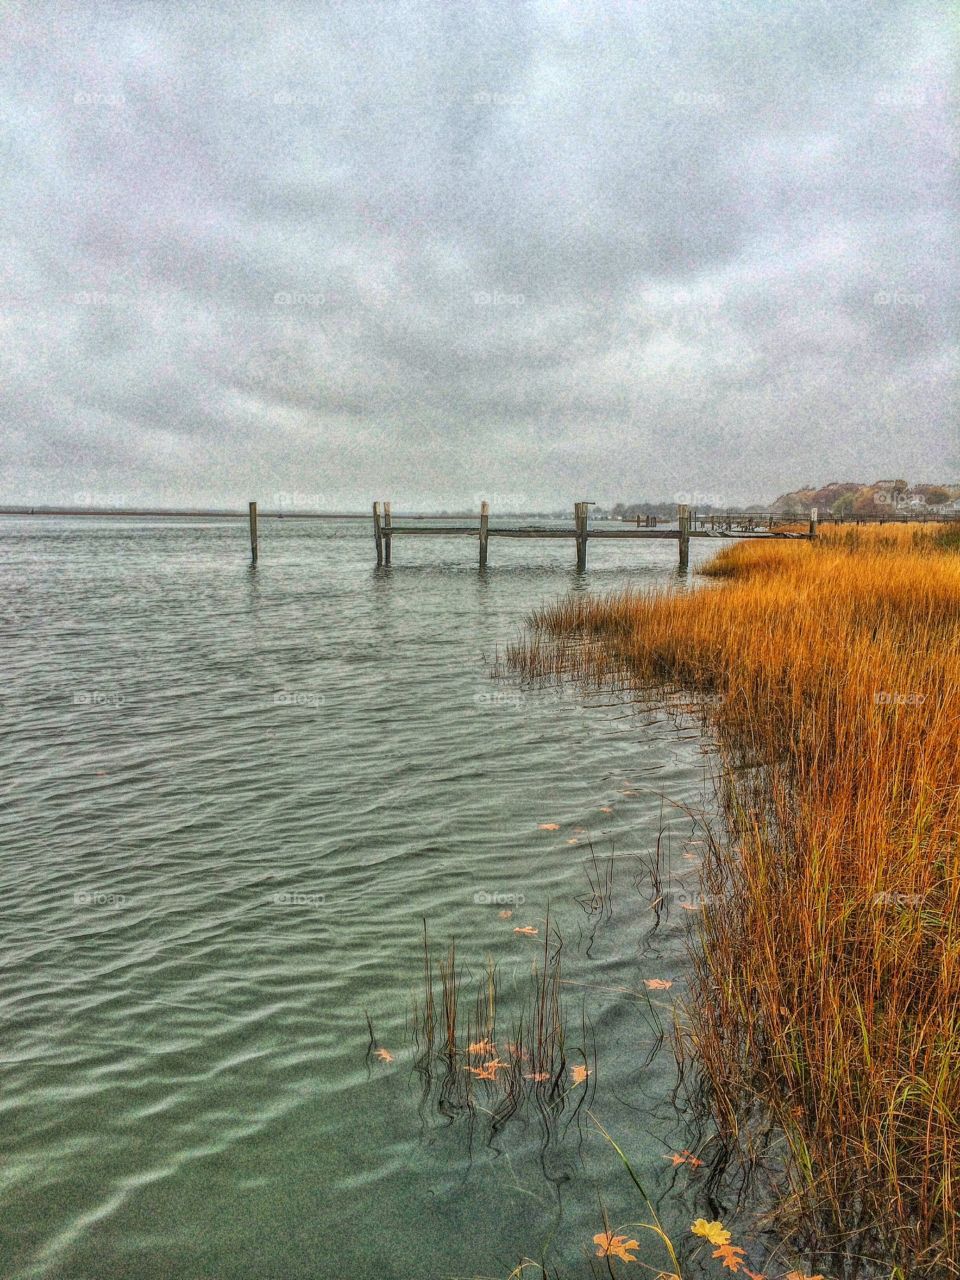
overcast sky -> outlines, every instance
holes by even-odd
[[[365,0],[295,4],[7,0],[0,11],[2,296],[0,502],[89,501],[223,504],[247,499],[356,510],[383,496],[400,508],[454,507],[489,495],[495,507],[564,508],[574,500],[676,499],[735,504],[834,479],[960,480],[957,426],[956,39],[948,5],[872,0],[599,0],[595,3]]]

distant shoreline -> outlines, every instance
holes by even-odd
[[[0,506],[0,516],[40,516],[54,517],[71,516],[123,518],[131,517],[230,519],[248,519],[248,510],[206,509],[125,508],[62,507],[41,505]],[[261,509],[258,513],[260,519],[280,518],[289,519],[352,520],[371,520],[371,512],[314,512],[266,510]],[[407,520],[463,519],[479,519],[477,512],[445,512],[421,514],[396,513],[396,518]],[[503,512],[502,516],[536,515],[545,518],[563,518],[563,513],[519,512]]]

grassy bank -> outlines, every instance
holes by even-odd
[[[832,1253],[835,1268],[856,1275],[858,1256],[881,1260],[886,1275],[960,1275],[957,1216],[960,1163],[960,556],[937,528],[826,529],[816,544],[756,540],[727,546],[705,570],[714,581],[701,588],[566,601],[536,613],[529,637],[510,651],[510,663],[530,676],[556,675],[632,686],[652,697],[695,691],[722,756],[730,840],[712,850],[705,867],[700,994],[693,1015],[695,1048],[709,1076],[717,1119],[726,1136],[745,1138],[744,1117],[761,1109],[787,1137],[788,1179],[781,1208],[783,1224]]]

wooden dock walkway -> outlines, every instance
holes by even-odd
[[[698,520],[687,505],[677,505],[677,528],[660,528],[647,517],[642,527],[638,516],[636,528],[614,529],[588,526],[588,510],[592,503],[581,501],[574,504],[572,525],[566,528],[526,525],[507,527],[490,526],[490,504],[483,501],[476,523],[435,525],[393,524],[390,502],[374,501],[373,506],[373,529],[377,565],[392,564],[392,540],[397,536],[469,537],[478,539],[479,549],[479,568],[487,567],[489,542],[491,538],[575,539],[577,570],[583,572],[586,568],[588,542],[596,539],[618,540],[664,539],[677,541],[680,570],[688,569],[690,539],[696,537],[755,537],[786,539],[805,539],[817,537],[817,511],[812,510],[806,534],[755,527],[745,529],[696,527]]]

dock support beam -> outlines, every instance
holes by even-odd
[[[257,501],[249,501],[249,521],[251,552],[251,565],[256,566],[258,562],[258,522]]]
[[[679,567],[681,571],[687,571],[689,564],[690,520],[689,506],[685,504],[678,504],[679,541]]]
[[[374,500],[373,507],[374,536],[375,542],[377,566],[383,565],[383,544],[381,531],[380,510],[380,503]]]
[[[587,522],[588,503],[584,502],[576,502],[574,510],[574,518],[576,534],[577,562],[577,572],[584,572],[586,568]]]
[[[390,501],[384,501],[383,506],[384,515],[383,528],[384,552],[384,564],[389,566],[391,562],[392,539],[391,534],[392,523],[391,512],[391,505]]]
[[[818,509],[814,507],[810,510],[809,531],[809,537],[814,540],[817,537],[818,529]]]
[[[479,567],[482,571],[487,565],[487,561],[489,526],[489,502],[484,499],[481,503],[479,537]]]

